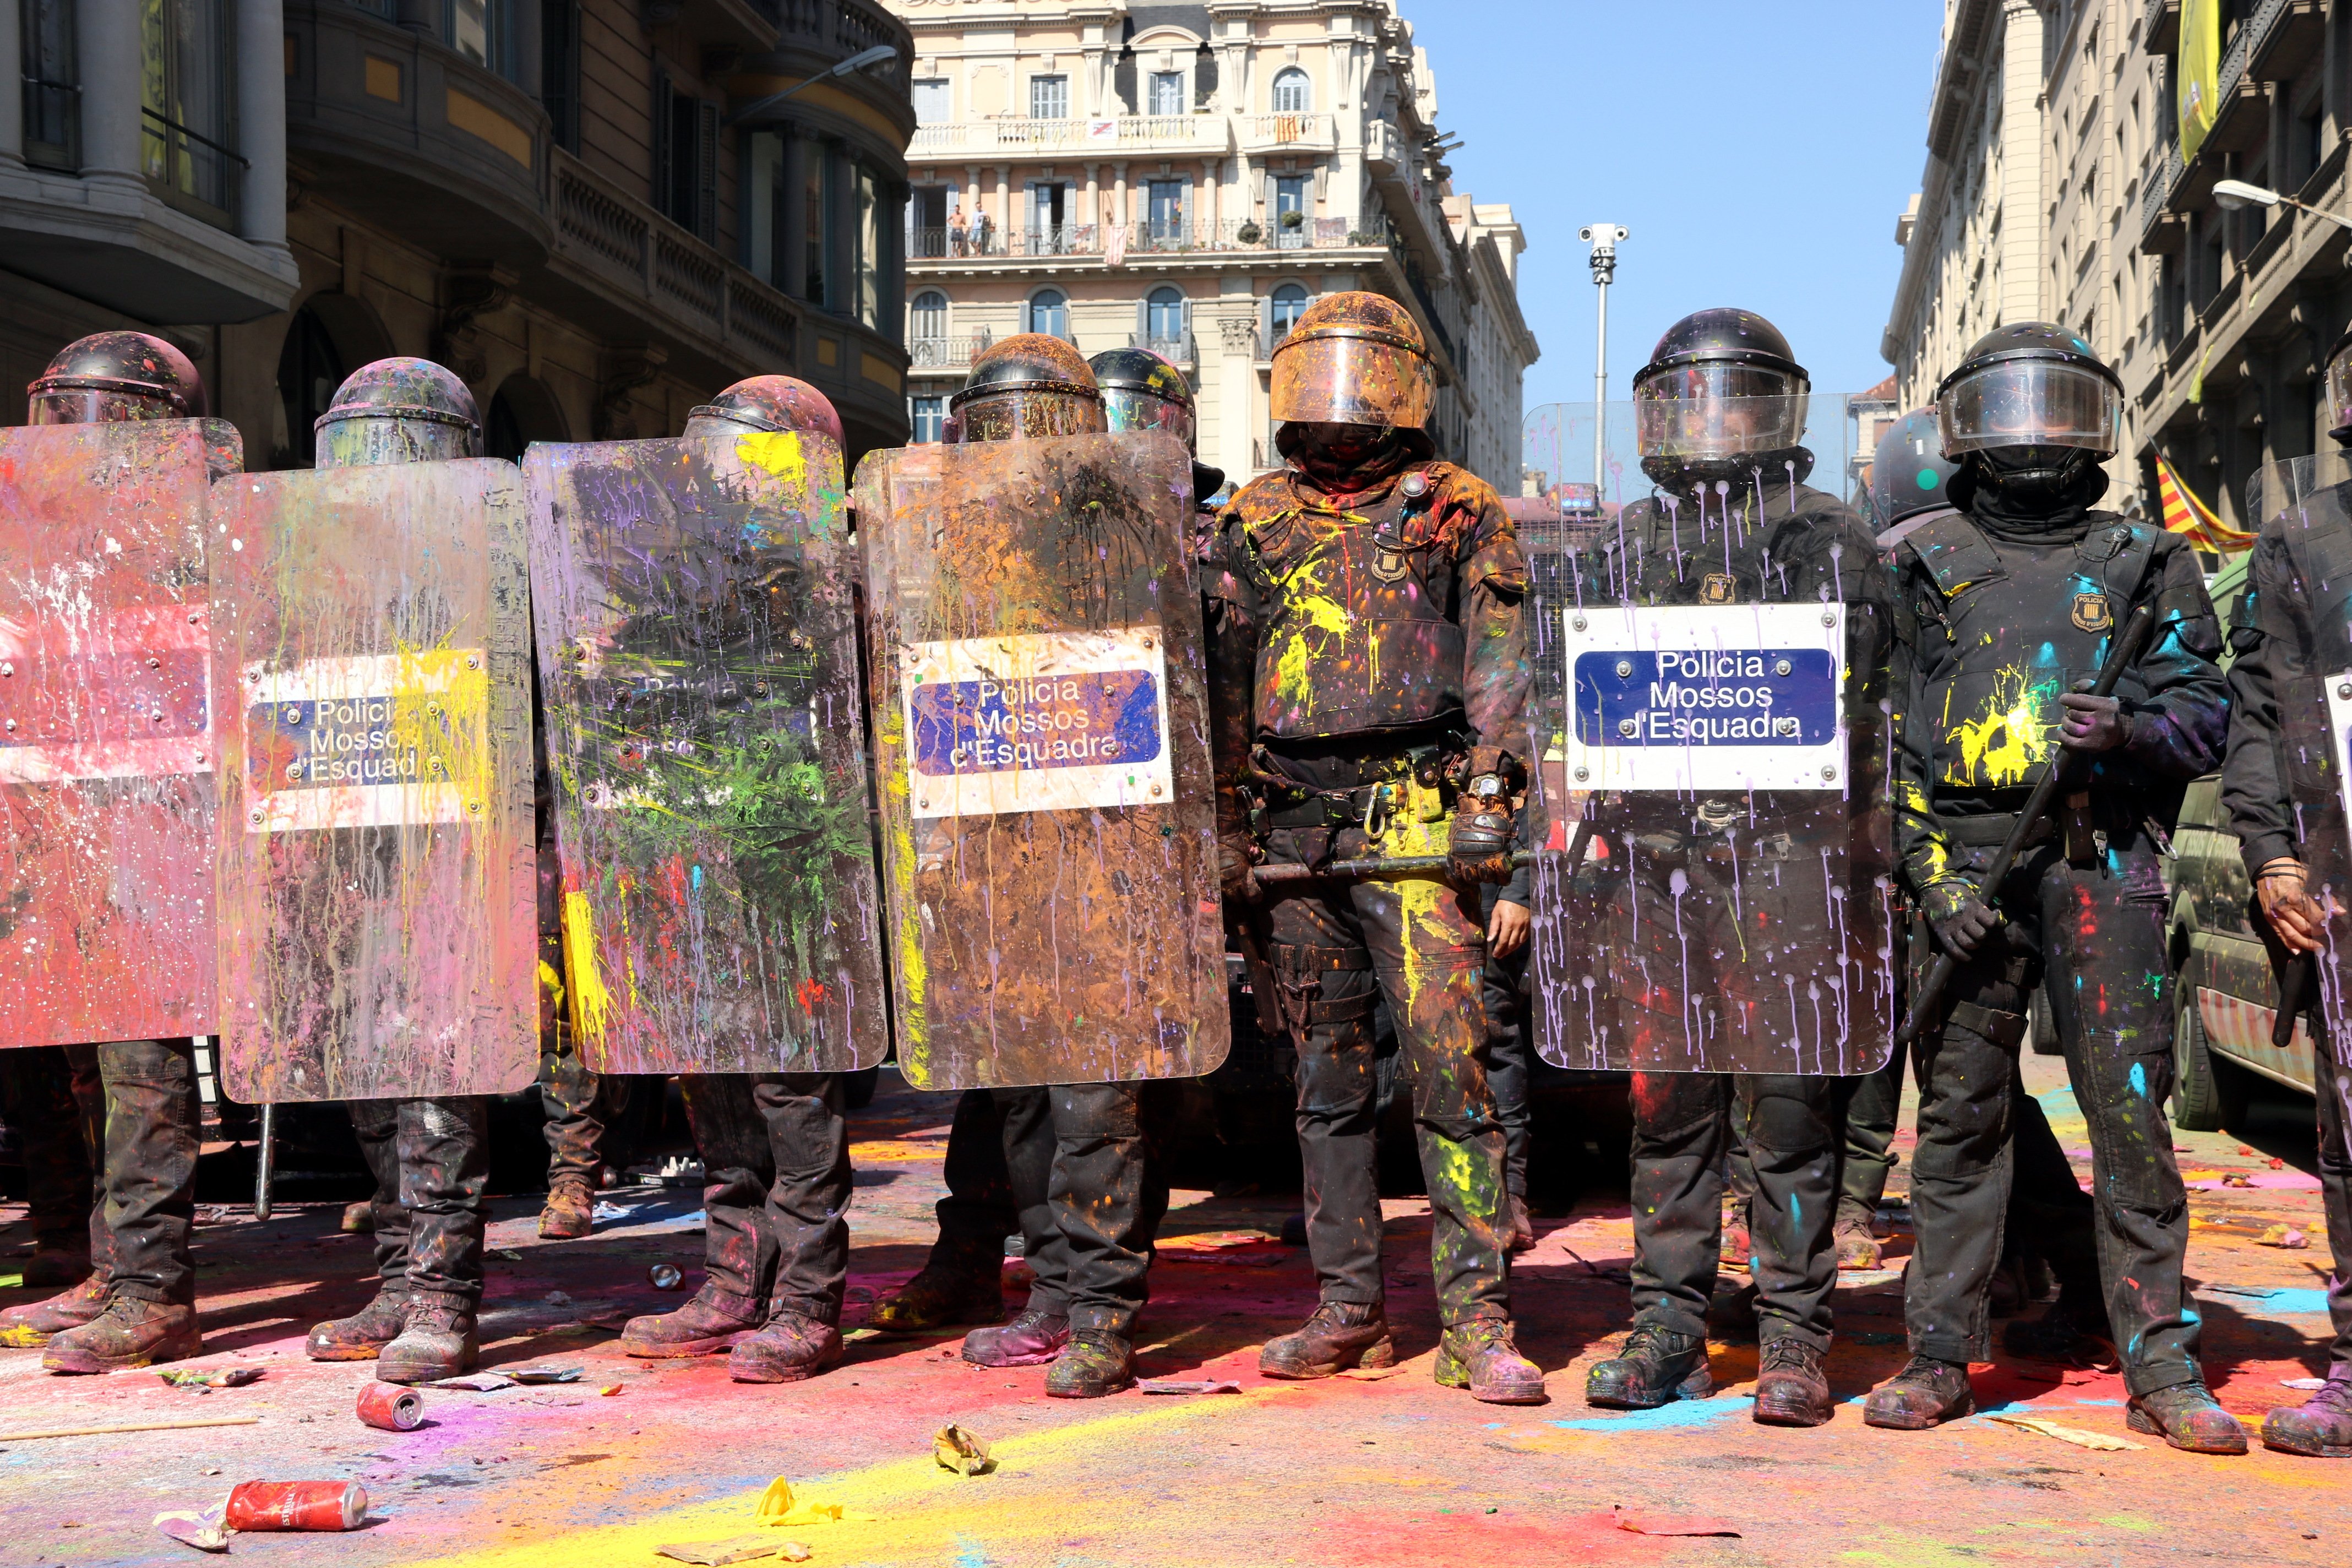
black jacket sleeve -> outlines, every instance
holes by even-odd
[[[2246,594],[2230,637],[2234,658],[2227,679],[2231,708],[2221,794],[2250,876],[2274,858],[2296,857],[2298,842],[2283,745],[2280,696],[2281,687],[2300,673],[2298,652],[2304,641],[2297,621],[2301,597],[2294,590],[2292,564],[2284,540],[2268,533],[2254,545]]]

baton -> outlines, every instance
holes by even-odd
[[[1410,876],[1442,871],[1449,865],[1449,856],[1428,856],[1370,858],[1339,860],[1319,867],[1291,864],[1253,867],[1253,878],[1262,885],[1280,884],[1339,878],[1372,879]],[[1510,860],[1514,867],[1532,862],[1538,856],[1532,851],[1515,851]]]
[[[2274,1047],[2284,1049],[2292,1046],[2296,1020],[2309,1004],[2311,987],[2315,975],[2315,954],[2308,952],[2296,952],[2291,955],[2281,975],[2279,1001],[2271,1034],[2271,1041]]]
[[[2044,772],[1987,869],[1981,886],[1988,901],[2008,875],[2027,835],[2046,816],[2074,753],[2064,753]],[[1959,962],[1948,952],[1938,952],[1921,984],[1911,1009],[1894,1038],[1899,1049],[1914,1042],[1939,1006]],[[2126,666],[2136,658],[2155,623],[2154,606],[2144,605],[2135,611],[2114,646],[2089,694],[2098,697],[2109,696]]]

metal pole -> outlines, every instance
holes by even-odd
[[[1606,408],[1607,292],[1613,277],[1616,243],[1629,237],[1629,229],[1615,224],[1585,225],[1579,237],[1593,247],[1589,261],[1598,297],[1594,429],[1595,505],[1601,504],[1606,476]]]
[[[254,1204],[255,1216],[257,1221],[268,1221],[271,1216],[271,1189],[274,1172],[274,1104],[264,1102],[258,1108],[259,1123],[256,1188]]]

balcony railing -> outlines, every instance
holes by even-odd
[[[1239,117],[1235,125],[1242,145],[1248,147],[1329,147],[1336,144],[1335,120],[1330,114],[1300,112],[1247,115]]]
[[[1171,336],[1162,336],[1147,333],[1130,334],[1129,347],[1147,350],[1180,366],[1187,366],[1198,363],[1197,345],[1192,334],[1186,332]]]
[[[2178,142],[2166,146],[2162,162],[2152,165],[2142,200],[2141,225],[2143,236],[2153,229],[2164,209],[2168,199],[2182,175],[2184,166]]]
[[[150,186],[167,201],[194,212],[219,226],[235,229],[247,160],[226,146],[142,105],[143,167]]]
[[[990,331],[983,329],[971,333],[953,335],[916,336],[909,340],[910,371],[918,373],[927,370],[965,368],[992,343],[993,336]]]
[[[946,122],[919,127],[908,153],[911,160],[951,155],[1042,151],[1083,153],[1095,149],[1111,156],[1145,148],[1201,152],[1223,152],[1229,142],[1226,117],[1214,114],[1043,119],[1014,118]]]
[[[1131,227],[1124,238],[1128,255],[1281,250],[1324,250],[1369,247],[1397,248],[1397,236],[1385,216],[1369,215],[1358,219],[1310,218],[1293,227],[1253,219],[1198,224],[1177,222],[1148,223]],[[1109,225],[1071,225],[1050,228],[1015,230],[1009,234],[993,226],[920,227],[911,231],[908,253],[910,260],[968,260],[1063,256],[1091,257],[1106,254],[1110,242]]]

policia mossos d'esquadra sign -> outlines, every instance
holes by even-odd
[[[0,431],[0,795],[6,851],[0,896],[11,913],[0,939],[0,988],[9,998],[0,1047],[167,1037],[210,1032],[215,1016],[213,874],[215,794],[206,666],[210,625],[204,538],[208,475],[205,419],[26,426]]]
[[[212,689],[221,739],[222,829],[218,862],[220,1007],[226,1086],[235,1098],[259,1102],[504,1093],[529,1084],[538,1069],[536,902],[524,494],[520,472],[503,460],[467,459],[244,476],[215,488],[212,547],[215,626]]]
[[[522,464],[531,500],[533,609],[562,870],[562,918],[568,1000],[580,1048],[599,1073],[846,1071],[878,1061],[887,1050],[878,894],[873,865],[852,588],[856,565],[845,513],[841,451],[829,434],[776,431],[531,447]]]
[[[911,1082],[929,1089],[1199,1076],[1222,1062],[1229,1043],[1197,580],[1190,552],[1190,458],[1175,437],[1155,432],[908,447],[868,455],[857,470],[855,502],[866,568],[876,745],[899,1064]]]

